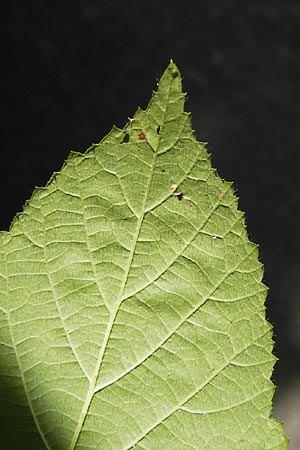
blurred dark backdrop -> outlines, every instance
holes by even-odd
[[[160,75],[172,57],[183,74],[184,88],[189,93],[187,107],[193,113],[193,124],[199,140],[208,141],[213,163],[223,178],[234,181],[241,208],[246,214],[250,239],[260,244],[260,257],[265,266],[265,282],[270,288],[267,304],[267,315],[275,330],[275,353],[280,359],[273,378],[278,387],[275,399],[283,398],[287,389],[300,375],[300,258],[299,217],[300,173],[299,169],[300,129],[300,2],[291,0],[267,1],[262,0],[184,1],[169,0],[123,1],[78,0],[74,1],[16,1],[8,3],[1,20],[5,46],[3,57],[1,91],[2,105],[1,134],[2,142],[0,176],[1,190],[1,229],[7,229],[14,215],[30,196],[35,185],[44,185],[54,170],[59,170],[70,150],[84,151],[92,142],[98,142],[114,124],[122,126],[139,105],[145,107]]]

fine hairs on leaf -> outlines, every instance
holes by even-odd
[[[223,181],[211,166],[205,143],[198,142],[191,127],[190,115],[185,112],[180,73],[172,60],[161,78],[146,110],[139,109],[122,129],[114,128],[100,143],[92,146],[84,154],[71,153],[60,172],[53,175],[45,188],[37,188],[21,213],[16,215],[9,231],[0,233],[0,393],[1,403],[0,450],[286,450],[287,442],[281,424],[270,417],[274,387],[270,380],[274,364],[272,330],[265,317],[266,288],[262,282],[263,268],[258,259],[258,247],[248,240],[244,219],[230,183]]]

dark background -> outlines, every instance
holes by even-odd
[[[275,354],[281,359],[275,369],[273,380],[278,387],[274,402],[285,401],[289,388],[300,376],[300,272],[299,203],[300,187],[299,156],[300,146],[300,2],[289,0],[271,1],[255,0],[194,1],[190,0],[114,1],[79,0],[75,1],[15,1],[8,4],[2,16],[2,30],[5,46],[2,56],[1,83],[1,137],[2,143],[0,172],[1,194],[1,229],[7,230],[15,214],[31,195],[35,185],[45,185],[54,170],[59,170],[70,150],[84,151],[93,142],[98,142],[114,124],[122,127],[139,105],[145,107],[160,75],[172,57],[183,74],[184,89],[189,93],[186,108],[191,111],[198,139],[208,141],[213,163],[223,178],[234,181],[241,209],[245,211],[250,239],[260,244],[260,257],[265,266],[265,282],[270,288],[267,304],[267,317],[274,326],[275,340]],[[283,409],[278,408],[280,419],[289,422]]]

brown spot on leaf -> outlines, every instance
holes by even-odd
[[[141,140],[145,140],[146,138],[146,134],[142,131],[138,133],[138,139]]]
[[[159,136],[161,127],[159,124],[156,130],[156,132]]]

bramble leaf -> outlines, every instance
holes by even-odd
[[[9,232],[0,235],[1,351],[0,355],[1,439],[0,448],[7,450],[85,450],[89,449],[198,450],[282,450],[288,448],[281,424],[269,418],[274,387],[270,380],[275,358],[272,354],[272,329],[265,319],[266,287],[262,284],[263,268],[258,259],[257,246],[249,242],[242,213],[237,209],[237,201],[230,183],[223,181],[212,168],[205,144],[197,141],[191,128],[189,114],[185,113],[180,74],[172,61],[162,77],[146,111],[139,109],[123,130],[114,128],[100,144],[94,145],[84,154],[72,153],[59,173],[55,174],[45,188],[36,189],[21,214],[16,216]]]

